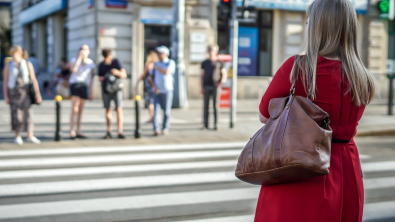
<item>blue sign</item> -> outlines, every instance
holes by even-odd
[[[88,0],[87,3],[87,5],[89,9],[94,7],[94,0]]]
[[[106,7],[109,8],[120,8],[124,9],[128,7],[128,1],[126,0],[106,0],[105,3]]]
[[[258,8],[278,9],[289,10],[302,11],[306,11],[308,7],[314,0],[249,0],[248,3],[249,6],[254,6]],[[367,13],[368,5],[368,0],[350,0],[354,5],[357,12],[361,14],[365,14]],[[238,5],[242,7],[243,1],[243,0],[236,0]]]
[[[19,21],[22,25],[30,23],[36,20],[49,15],[57,11],[64,9],[66,9],[67,5],[67,4],[66,0],[44,0],[22,11],[19,15]]]
[[[258,28],[254,27],[239,27],[239,36],[238,59],[238,76],[257,76],[257,72],[258,48]]]

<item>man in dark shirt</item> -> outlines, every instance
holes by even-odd
[[[104,107],[106,111],[106,116],[107,132],[103,139],[112,139],[111,130],[112,132],[111,125],[111,117],[112,117],[110,105],[111,101],[113,100],[115,104],[117,114],[118,126],[118,138],[123,139],[125,138],[123,134],[123,119],[122,108],[123,104],[122,102],[123,94],[122,90],[118,91],[113,94],[107,94],[104,89],[104,87],[102,84],[102,91],[103,101]],[[122,65],[118,59],[112,57],[111,50],[109,49],[103,49],[102,54],[105,60],[99,64],[98,69],[99,80],[103,83],[104,77],[105,79],[106,74],[111,74],[117,77],[122,79],[127,77],[126,72]]]
[[[217,120],[217,101],[218,89],[222,84],[226,82],[227,75],[226,74],[226,70],[224,67],[222,62],[218,60],[218,45],[213,45],[208,47],[209,59],[202,62],[201,69],[201,92],[204,97],[204,125],[203,130],[207,130],[208,128],[209,104],[210,98],[211,96],[213,101],[214,119],[214,129],[218,131]]]

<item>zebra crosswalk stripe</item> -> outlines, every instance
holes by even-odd
[[[1,206],[0,204],[0,219],[20,218],[27,217],[80,213],[129,209],[138,209],[152,207],[156,207],[176,205],[181,205],[218,202],[240,200],[254,200],[258,197],[259,187],[255,187],[253,188],[233,189],[209,191],[187,192],[164,194],[159,194],[136,196],[121,197],[81,200],[64,201],[40,203],[20,204]]]

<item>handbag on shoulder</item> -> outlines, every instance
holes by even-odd
[[[331,150],[332,130],[329,125],[329,115],[308,98],[294,95],[297,77],[295,77],[288,97],[272,99],[269,104],[269,109],[270,117],[268,121],[250,140],[242,151],[239,157],[235,172],[236,177],[245,182],[257,185],[269,185],[283,183],[293,182],[318,176],[329,174],[330,156]]]

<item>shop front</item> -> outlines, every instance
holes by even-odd
[[[243,18],[239,20],[239,38],[238,79],[238,98],[260,98],[268,86],[272,77],[285,60],[303,51],[304,43],[304,30],[307,19],[306,10],[313,0],[248,0],[249,6],[254,6],[255,10],[251,12],[248,19]],[[351,2],[355,5],[360,21],[367,12],[368,6],[368,0],[354,0]],[[219,19],[218,32],[218,39],[229,39],[229,33],[225,25]],[[227,53],[226,45],[219,43],[222,52]],[[241,6],[243,1],[237,0],[238,5]]]

